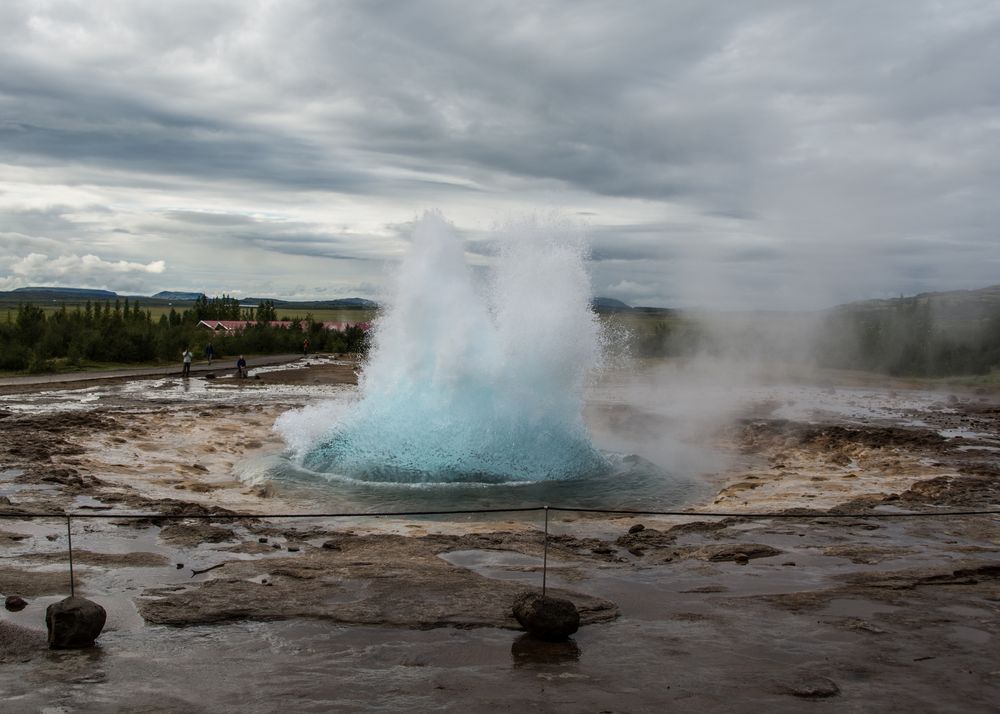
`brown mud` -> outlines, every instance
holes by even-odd
[[[20,711],[67,705],[65,682],[72,682],[73,710],[219,711],[239,700],[245,711],[269,711],[295,700],[304,711],[391,709],[594,711],[645,711],[676,707],[734,711],[800,711],[811,699],[852,710],[992,711],[1000,692],[1000,543],[1000,518],[994,515],[912,519],[871,517],[886,512],[996,509],[1000,504],[1000,403],[993,395],[939,395],[895,419],[831,417],[792,419],[777,415],[774,401],[761,400],[701,439],[730,458],[728,468],[703,474],[714,494],[691,510],[733,512],[729,518],[553,516],[547,550],[537,514],[505,521],[309,522],[227,518],[228,514],[304,510],[240,482],[232,472],[238,460],[283,448],[270,427],[277,415],[309,398],[257,399],[273,385],[351,386],[356,380],[354,364],[306,366],[221,384],[231,398],[170,403],[115,401],[76,411],[20,410],[14,402],[0,406],[0,511],[188,515],[199,519],[78,520],[74,526],[75,588],[109,608],[109,626],[96,651],[53,654],[44,649],[43,607],[67,594],[65,522],[9,518],[0,523],[0,596],[22,595],[30,607],[0,616],[0,688]],[[540,588],[543,556],[548,560],[547,587],[581,607],[584,626],[569,644],[552,645],[521,637],[509,608],[518,592]],[[608,420],[631,429],[658,423],[620,404],[604,408]],[[760,512],[800,514],[802,519],[746,518]],[[223,682],[243,681],[250,698]]]

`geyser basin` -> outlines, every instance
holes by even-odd
[[[560,479],[498,483],[463,482],[413,483],[359,480],[335,473],[313,471],[281,455],[245,461],[237,465],[240,478],[249,483],[272,483],[283,498],[306,501],[320,509],[333,512],[432,511],[534,507],[545,504],[569,507],[591,508],[663,510],[676,507],[699,496],[705,486],[693,480],[676,478],[650,462],[634,456],[605,454],[606,470]]]
[[[313,473],[366,482],[421,483],[522,483],[581,478],[610,472],[610,463],[592,446],[581,416],[582,386],[601,358],[600,327],[589,306],[590,286],[581,243],[556,230],[542,231],[537,224],[527,224],[501,238],[492,276],[477,283],[465,259],[462,242],[438,214],[428,214],[416,224],[411,250],[399,270],[385,312],[376,322],[373,348],[360,384],[360,399],[340,415],[324,405],[282,415],[277,425],[291,448],[296,463]]]

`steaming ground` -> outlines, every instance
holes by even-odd
[[[956,509],[997,505],[1000,467],[1000,402],[995,394],[951,393],[850,381],[781,380],[668,362],[611,367],[583,394],[583,415],[595,449],[655,463],[664,484],[683,474],[697,485],[679,500],[695,509],[757,510],[812,509],[817,517],[808,521],[552,517],[548,583],[585,607],[585,625],[569,646],[547,647],[523,638],[506,609],[514,591],[539,585],[542,550],[538,516],[404,520],[105,522],[81,523],[74,532],[78,590],[109,608],[109,625],[96,652],[50,653],[44,649],[43,609],[66,593],[64,523],[14,520],[0,522],[0,595],[24,595],[29,608],[0,618],[0,689],[12,709],[219,711],[239,703],[248,712],[295,708],[494,710],[522,709],[643,711],[675,708],[800,711],[806,700],[825,699],[842,709],[939,710],[959,700],[964,711],[991,711],[1000,693],[994,658],[1000,633],[997,518],[876,522],[863,516],[871,511]],[[358,398],[354,363],[318,357],[251,380],[146,380],[0,395],[0,492],[6,509],[202,513],[221,508],[250,512],[319,510],[292,482],[240,480],[255,465],[282,456],[287,445],[271,428],[278,415],[324,401],[347,406]],[[858,514],[857,519],[824,519],[829,507]]]

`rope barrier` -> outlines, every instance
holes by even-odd
[[[223,520],[333,518],[362,518],[405,517],[502,513],[519,513],[549,511],[637,516],[718,517],[748,518],[753,519],[886,518],[960,517],[982,515],[1000,515],[1000,509],[989,509],[949,511],[868,512],[862,513],[834,512],[762,512],[602,509],[592,508],[553,506],[542,506],[478,509],[408,511],[346,512],[295,513],[234,513],[230,512],[185,514],[135,513],[45,512],[29,513],[0,512],[0,519],[72,518],[117,520],[123,519],[176,520],[200,519],[205,520]]]
[[[595,509],[552,506],[547,508],[556,511],[626,515],[691,516],[755,518],[763,519],[776,518],[892,518],[919,517],[941,517],[983,515],[1000,515],[1000,509],[935,512],[931,511],[907,512],[882,512],[864,513],[830,512],[793,513],[783,512],[771,513],[749,512],[730,512],[708,511],[701,512],[683,511],[656,511]]]
[[[28,519],[49,518],[66,520],[70,587],[71,597],[75,595],[72,538],[72,518],[118,520],[127,519],[160,520],[225,520],[361,518],[405,517],[513,513],[544,512],[542,583],[542,599],[547,595],[547,559],[549,539],[549,511],[612,515],[766,519],[816,519],[843,518],[858,519],[963,517],[985,515],[1000,515],[1000,509],[987,509],[956,511],[923,511],[859,513],[829,512],[789,512],[766,513],[755,512],[651,510],[603,509],[544,505],[527,507],[466,509],[427,511],[397,511],[365,512],[249,514],[227,512],[223,513],[169,514],[141,513],[96,513],[64,512],[22,513],[0,512],[0,519]]]
[[[146,513],[122,513],[58,512],[20,513],[0,512],[0,518],[12,519],[53,518],[122,519],[177,520],[197,519],[220,520],[240,520],[274,518],[283,519],[312,518],[390,517],[498,513],[532,512],[544,510],[542,505],[533,507],[516,507],[510,508],[421,511],[347,512],[305,513],[285,513],[263,514],[222,512],[218,513],[172,514]]]
[[[72,543],[71,520],[71,515],[66,515],[66,521],[68,544],[69,565],[70,587],[70,596],[75,597],[75,581],[73,567],[73,554]]]
[[[546,595],[547,575],[547,556],[549,536],[549,507],[545,505],[544,510],[545,517],[544,522],[543,557],[543,569],[542,592],[542,598],[544,599]]]

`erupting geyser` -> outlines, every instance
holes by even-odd
[[[358,480],[412,483],[466,482],[471,483],[527,482],[591,475],[608,468],[604,458],[592,445],[581,416],[583,382],[601,358],[600,327],[589,306],[590,286],[581,244],[531,223],[503,238],[491,276],[480,281],[465,261],[461,241],[438,213],[428,213],[415,226],[411,250],[399,269],[385,311],[375,325],[373,348],[360,383],[360,399],[331,423],[329,408],[313,407],[282,415],[277,425],[300,463],[309,470]]]

